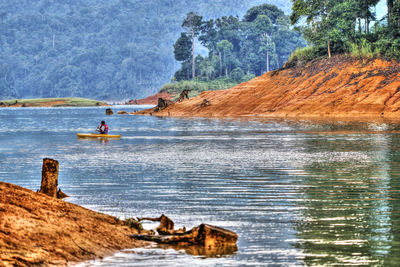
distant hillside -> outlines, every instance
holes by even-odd
[[[165,109],[158,112],[151,110],[141,112],[137,114],[151,114],[159,116],[201,116],[205,117],[222,116],[298,117],[302,118],[347,117],[356,119],[365,117],[400,118],[400,63],[393,61],[374,60],[362,61],[344,56],[334,56],[336,57],[311,62],[304,66],[272,71],[227,90],[203,92],[200,96],[169,106]]]
[[[207,18],[219,17],[225,15],[241,15],[253,5],[268,2],[278,5],[287,12],[290,10],[290,1],[230,0],[219,1],[211,0],[153,0],[149,1],[135,0],[12,0],[0,0],[0,99],[30,97],[87,97],[105,100],[110,99],[139,98],[157,92],[163,83],[167,83],[179,66],[173,57],[173,44],[181,31],[181,23],[187,12],[195,11]]]

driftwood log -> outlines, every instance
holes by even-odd
[[[48,195],[48,196],[61,199],[62,198],[68,197],[68,195],[61,191],[61,189],[57,190],[58,185],[58,181],[59,163],[58,161],[48,158],[43,158],[42,174],[41,187],[39,191],[41,193]]]
[[[152,241],[163,244],[176,244],[184,242],[193,245],[197,245],[209,247],[220,247],[232,245],[236,244],[238,238],[237,234],[233,232],[219,227],[206,224],[202,224],[184,233],[177,233],[169,235],[131,235],[131,237],[137,239],[141,240]]]
[[[188,95],[191,90],[188,90],[186,89],[182,91],[179,96],[177,100],[178,102],[182,102],[185,98],[189,99],[189,96]]]
[[[201,108],[206,107],[211,105],[210,101],[209,101],[206,99],[205,98],[201,104],[199,104],[200,109]]]
[[[181,234],[186,232],[186,228],[184,226],[183,228],[178,230],[174,230],[174,222],[169,218],[163,214],[160,217],[156,218],[137,218],[137,219],[139,222],[145,220],[154,221],[158,221],[161,223],[160,224],[156,229],[159,235],[164,235]]]
[[[158,103],[155,109],[154,108],[154,112],[159,112],[157,111],[165,109],[168,105],[174,103],[171,101],[169,101],[162,98],[158,98]]]
[[[195,254],[198,253],[203,255],[222,254],[226,254],[231,253],[237,250],[236,244],[238,237],[236,233],[219,227],[206,224],[202,224],[187,231],[183,228],[175,231],[173,221],[163,214],[158,218],[138,218],[138,221],[146,220],[155,221],[160,221],[160,226],[156,229],[159,235],[130,235],[131,238],[141,240],[152,241],[161,244],[176,245],[181,247],[185,247],[185,251],[189,247],[196,246],[191,254]]]

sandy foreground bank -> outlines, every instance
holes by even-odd
[[[124,225],[124,222],[115,217],[92,211],[77,205],[60,200],[8,183],[0,182],[0,266],[65,265],[110,255],[119,250],[127,248],[143,247],[149,243],[130,238],[128,234],[138,234],[137,230]]]
[[[341,55],[328,59],[324,59],[308,63],[304,66],[272,71],[227,90],[211,91],[203,92],[197,97],[170,105],[163,109],[158,110],[152,109],[137,112],[138,115],[197,117],[231,117],[252,116],[278,118],[290,117],[295,118],[359,118],[363,117],[386,118],[400,118],[400,64],[394,61],[374,60],[359,60]]]

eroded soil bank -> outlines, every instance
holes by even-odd
[[[171,100],[173,96],[173,95],[166,92],[162,92],[150,96],[143,99],[131,100],[125,104],[136,105],[157,105],[158,101],[158,98],[162,98],[166,100]]]
[[[400,64],[394,61],[374,60],[357,60],[342,55],[327,59],[320,60],[308,63],[304,66],[272,71],[227,90],[203,92],[197,97],[178,103],[173,104],[156,112],[152,109],[141,111],[134,114],[147,114],[159,116],[179,116],[228,117],[249,116],[272,117],[280,118],[285,117],[310,118],[335,117],[350,118],[373,117],[400,118]]]
[[[145,246],[146,242],[133,239],[127,235],[140,233],[134,228],[130,228],[122,221],[115,217],[95,212],[74,204],[60,200],[8,183],[0,182],[0,266],[65,265],[95,258],[100,258],[111,254],[118,250]]]

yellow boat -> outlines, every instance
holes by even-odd
[[[87,133],[77,133],[77,137],[80,138],[119,138],[122,136],[118,135],[103,134]]]

